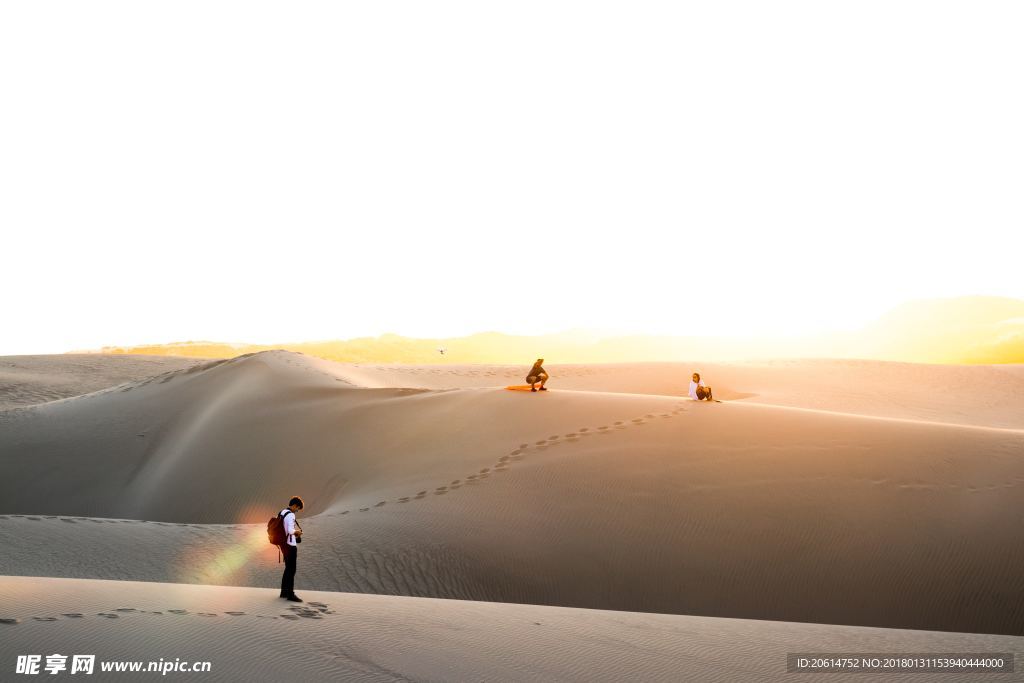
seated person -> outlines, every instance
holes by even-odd
[[[711,401],[713,400],[711,388],[706,386],[699,373],[694,372],[689,387],[688,395],[695,400],[706,400]]]
[[[536,384],[540,383],[540,391],[547,391],[545,384],[549,377],[542,366],[544,359],[541,358],[536,361],[526,377],[526,381],[531,387],[531,391],[535,392],[538,391]]]

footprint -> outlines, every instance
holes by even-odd
[[[529,444],[523,443],[524,444],[520,444],[519,447],[521,449],[527,449],[529,446]]]
[[[427,494],[427,492],[428,491],[424,490],[417,493],[417,496],[422,496]]]
[[[450,484],[454,486],[455,485],[459,485],[461,482],[461,480],[457,479],[453,481]]]
[[[113,611],[120,612],[136,612],[137,610],[133,608],[117,608]]]
[[[339,513],[341,515],[345,515],[349,513],[351,511],[347,510],[345,510]]]
[[[4,624],[15,625],[20,623],[20,619],[16,618],[0,618],[0,624]]]
[[[489,472],[490,470],[490,468],[484,468],[479,471],[481,475],[482,474],[485,474]]]
[[[76,523],[74,519],[61,518],[61,521],[69,523]]]
[[[83,618],[85,614],[79,613],[64,613],[61,615],[70,618]]]
[[[360,508],[359,511],[361,512],[365,512],[369,510],[369,508],[367,507],[365,508]]]
[[[615,421],[613,424],[616,426],[624,424],[623,423],[623,421]]]
[[[374,507],[380,507],[386,504],[386,501],[381,501],[374,505]]]
[[[29,517],[26,518],[33,521],[41,521],[41,518],[37,517],[33,517]]]
[[[447,490],[447,486],[440,486],[435,489],[435,491],[445,491]]]
[[[555,441],[559,439],[560,438],[559,435],[552,435],[554,436],[549,436],[548,439],[550,441]]]
[[[502,462],[502,463],[507,461],[512,457],[508,455],[507,455],[500,457],[497,462]]]
[[[434,495],[445,495],[447,492],[447,490],[438,490],[434,492]]]
[[[537,441],[535,445],[542,446],[546,444],[547,442],[547,440],[539,440],[541,441]]]
[[[577,430],[581,433],[584,433],[589,431],[589,429],[588,427],[584,427]]]
[[[218,615],[214,613],[210,613],[198,612],[199,613],[195,613],[199,616],[210,617],[214,617],[218,616]]]
[[[33,620],[38,621],[50,622],[51,621],[55,621],[58,619],[55,617],[32,617]]]
[[[473,480],[477,479],[477,475],[475,474],[471,475],[466,476],[467,480]]]
[[[397,500],[400,503],[405,503],[409,501],[411,499],[408,497],[403,497]]]
[[[188,614],[188,610],[178,609],[168,609],[167,612],[175,614],[183,615]]]
[[[115,614],[107,613],[97,613],[97,617],[98,616],[110,619],[114,619],[119,618],[119,615]]]

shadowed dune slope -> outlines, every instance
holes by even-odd
[[[663,395],[574,391],[525,394],[490,388],[447,389],[358,388],[350,367],[274,351],[65,401],[0,413],[0,461],[11,475],[0,480],[0,542],[12,552],[0,554],[0,573],[274,586],[280,570],[261,525],[294,492],[307,499],[299,588],[735,617],[1012,634],[1024,633],[1024,548],[1019,542],[1024,506],[1024,435],[1019,431],[834,414],[738,401],[710,405]]]
[[[532,403],[510,392],[490,390],[437,391],[357,388],[295,353],[270,352],[225,361],[199,371],[185,370],[67,400],[0,413],[0,458],[14,473],[0,484],[5,511],[135,518],[181,522],[235,522],[245,518],[251,507],[274,506],[284,491],[303,491],[310,502],[307,515],[326,510],[343,495],[387,495],[428,478],[461,473],[465,462],[488,462],[507,444],[524,438],[539,439],[575,423],[582,412],[592,421],[631,417],[667,405],[665,397],[647,396],[549,394]]]

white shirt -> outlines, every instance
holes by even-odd
[[[698,382],[700,383],[694,382],[691,379],[688,393],[689,397],[695,400],[699,400],[696,392],[698,386],[705,387],[703,379]]]
[[[293,546],[297,545],[294,534],[295,530],[295,514],[288,508],[284,508],[279,514],[288,513],[283,516],[283,526],[286,534],[287,544]]]

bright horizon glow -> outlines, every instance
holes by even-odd
[[[1024,298],[1020,261],[1024,248],[1024,91],[1019,88],[1024,7],[1014,2],[785,3],[519,3],[513,8],[471,2],[339,4],[188,1],[169,5],[123,2],[8,3],[0,7],[0,216],[3,298],[0,355],[193,340],[265,343],[399,334],[422,338],[456,337],[487,330],[537,335],[576,328],[659,335],[792,335],[855,329],[908,300],[978,294]]]

